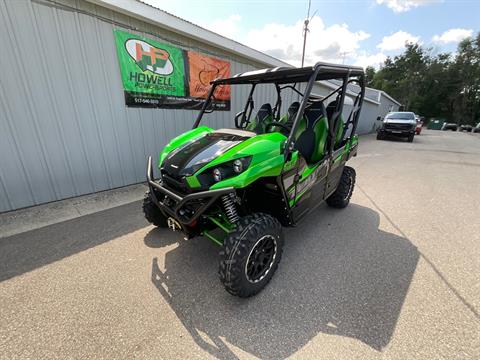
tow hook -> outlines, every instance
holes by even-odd
[[[170,216],[167,220],[167,224],[169,228],[173,231],[181,230],[182,228],[178,221],[171,217]]]

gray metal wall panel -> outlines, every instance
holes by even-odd
[[[75,10],[24,0],[0,2],[0,41],[7,50],[0,57],[0,67],[7,70],[0,79],[0,212],[127,185],[144,181],[145,163],[147,155],[156,155],[169,139],[191,128],[198,112],[187,110],[125,108],[123,89],[112,29],[122,27]],[[158,34],[157,40],[230,60],[232,74],[267,67],[216,48],[84,1],[60,0],[59,3],[78,8],[127,25],[127,31],[148,37]],[[217,128],[232,126],[234,115],[243,109],[249,86],[239,86],[232,89],[231,112],[215,112],[207,116],[204,123]],[[273,86],[260,86],[255,96],[256,108],[267,102],[275,105],[276,95]],[[289,89],[283,96],[282,113],[299,97]],[[314,92],[325,95],[330,89],[315,84]],[[362,113],[362,123],[364,116],[370,118],[369,109]],[[130,30],[129,26],[135,27],[138,31]]]
[[[38,202],[47,201],[56,195],[52,182],[51,168],[46,159],[48,154],[39,122],[38,112],[45,110],[40,98],[31,92],[32,87],[38,86],[38,76],[32,69],[38,70],[39,63],[37,59],[32,58],[35,48],[28,54],[23,53],[18,44],[23,38],[22,33],[29,30],[28,24],[25,29],[13,25],[18,23],[17,16],[29,4],[22,2],[1,2],[0,7],[2,21],[0,21],[0,40],[7,51],[3,51],[0,57],[0,66],[11,71],[5,71],[1,79],[2,107],[1,111],[5,112],[8,131],[5,135],[12,140],[7,143],[14,146],[13,152],[18,153],[18,162],[10,164],[2,164],[2,167],[10,168],[6,174],[5,185],[8,191],[18,195],[15,199],[15,206],[27,205],[33,201]],[[23,175],[27,180],[28,186],[19,189],[15,175]],[[2,153],[2,162],[9,163],[15,158],[5,158]],[[29,79],[29,72],[34,74],[34,79]],[[28,181],[33,178],[40,180],[36,182]],[[35,107],[37,104],[42,107],[38,111]],[[23,50],[28,51],[26,43]],[[21,22],[25,22],[25,17]]]
[[[0,174],[0,212],[144,181],[145,159],[150,154],[155,156],[169,139],[191,128],[197,111],[126,108],[113,34],[115,25],[75,11],[23,0],[0,2],[0,41],[11,51],[2,53],[0,64],[4,69],[12,69],[0,79],[0,148],[2,159]],[[233,74],[263,67],[245,60],[238,59],[226,53],[175,34],[169,33],[145,23],[88,3],[62,0],[63,4],[80,8],[149,32],[162,34],[160,41],[170,40],[175,44],[183,44],[185,48],[211,54],[231,60]],[[232,112],[213,113],[208,119],[208,124],[217,127],[228,126],[234,114],[242,108],[247,88],[232,92]],[[151,34],[128,30],[151,38]],[[262,101],[267,101],[267,92],[262,92]]]
[[[362,108],[358,125],[357,130],[357,134],[367,134],[372,132],[375,128],[376,119],[378,111],[378,105],[365,101]]]

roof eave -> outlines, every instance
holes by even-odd
[[[400,106],[402,106],[402,104],[396,100],[387,93],[385,91],[379,90],[381,94],[382,95],[383,95],[393,102]]]
[[[92,3],[138,19],[166,29],[170,31],[222,49],[231,52],[258,63],[262,63],[268,66],[291,66],[291,65],[273,57],[232,40],[218,34],[177,17],[166,12],[139,1],[135,0],[123,0],[120,2],[117,0],[86,0]]]

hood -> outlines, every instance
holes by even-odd
[[[394,118],[390,118],[388,119],[384,119],[384,123],[387,124],[416,124],[416,120],[412,119],[402,119]]]
[[[216,158],[220,156],[230,149],[249,138],[242,135],[212,132],[209,132],[199,138],[187,142],[170,152],[165,158],[161,166],[163,170],[171,176],[177,178],[185,176],[191,176],[202,167]]]

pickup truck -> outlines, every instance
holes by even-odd
[[[377,140],[382,140],[389,136],[393,136],[407,138],[409,142],[413,142],[416,130],[417,123],[414,112],[391,112],[386,115],[383,121],[382,125],[377,131]]]

